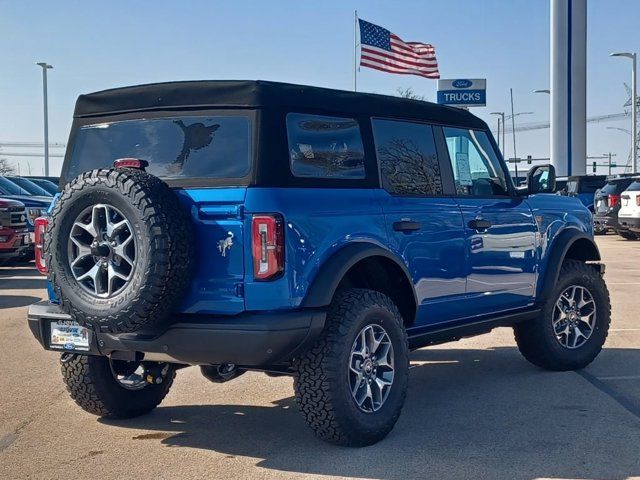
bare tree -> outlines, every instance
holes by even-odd
[[[408,194],[436,194],[442,191],[439,168],[436,156],[423,151],[415,142],[406,139],[394,137],[378,150],[381,162],[381,168],[385,176],[392,184],[396,192]]]
[[[427,99],[423,95],[419,95],[415,93],[411,87],[404,88],[399,86],[396,90],[397,93],[400,97],[410,99],[424,101]]]
[[[0,174],[1,176],[10,175],[15,175],[16,173],[16,169],[14,165],[9,164],[7,159],[5,158],[0,158]]]

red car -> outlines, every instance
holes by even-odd
[[[0,260],[29,257],[33,248],[27,227],[27,212],[25,206],[20,202],[13,200],[0,198]]]

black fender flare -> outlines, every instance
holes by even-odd
[[[588,242],[591,251],[585,252],[584,257],[580,260],[589,261],[600,261],[601,257],[598,248],[591,235],[588,234],[574,228],[569,228],[559,233],[551,244],[546,263],[546,267],[543,275],[542,282],[538,281],[541,288],[538,298],[538,302],[544,302],[550,295],[558,279],[563,262],[570,248],[578,241],[584,242]]]
[[[324,307],[330,304],[339,284],[351,267],[365,258],[378,256],[390,259],[402,270],[409,284],[413,286],[413,281],[406,265],[391,252],[371,243],[365,242],[359,242],[346,245],[335,253],[325,261],[311,283],[302,302],[301,306],[305,308],[317,308]],[[414,287],[412,290],[413,298],[416,306],[418,305]]]

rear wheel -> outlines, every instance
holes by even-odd
[[[161,180],[142,171],[127,169],[95,170],[81,175],[66,185],[52,215],[45,247],[52,285],[61,301],[61,308],[79,323],[100,332],[123,333],[159,325],[167,321],[170,314],[181,300],[190,280],[193,255],[193,245],[190,219],[175,193]]]
[[[552,293],[546,302],[540,314],[535,320],[514,325],[515,337],[519,349],[525,358],[535,365],[549,370],[560,371],[573,370],[583,368],[593,361],[600,351],[606,339],[610,322],[610,300],[606,285],[599,272],[593,266],[574,260],[566,260],[563,265],[557,282]]]
[[[147,413],[159,405],[169,391],[175,377],[175,368],[169,364],[153,362],[129,362],[113,360],[103,356],[76,355],[64,357],[61,363],[62,375],[68,391],[75,402],[86,411],[92,414],[107,418],[131,418]]]
[[[326,328],[323,334],[312,348],[296,360],[294,386],[298,405],[307,423],[319,438],[332,443],[348,446],[366,446],[380,441],[391,431],[399,416],[405,399],[408,380],[408,343],[401,316],[395,304],[386,296],[376,291],[361,289],[349,289],[338,294],[329,309]]]

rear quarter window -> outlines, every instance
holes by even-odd
[[[290,166],[292,174],[297,177],[327,178],[338,179],[365,179],[364,148],[358,122],[352,118],[346,118],[296,113],[288,113],[286,119]]]

